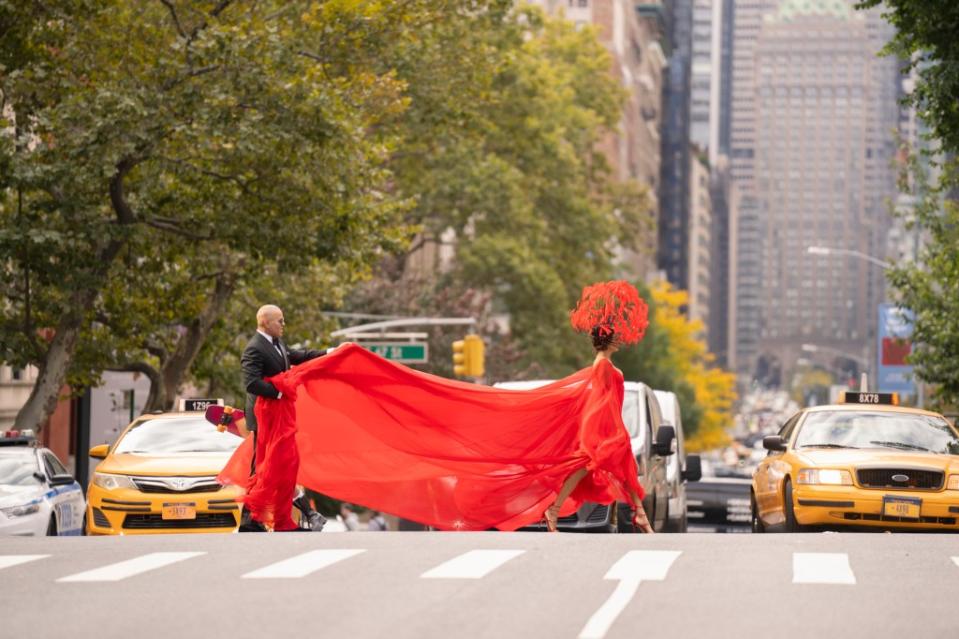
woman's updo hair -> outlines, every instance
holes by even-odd
[[[593,347],[597,351],[606,351],[615,340],[615,332],[609,327],[603,327],[599,325],[595,325],[591,330],[590,336],[591,335]]]

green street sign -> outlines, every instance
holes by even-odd
[[[424,363],[428,362],[428,349],[426,343],[401,342],[377,342],[373,343],[367,342],[357,342],[363,347],[380,356],[390,360],[402,363]]]

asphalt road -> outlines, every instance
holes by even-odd
[[[959,635],[959,608],[954,601],[959,585],[959,536],[878,534],[741,535],[595,535],[491,532],[487,533],[397,533],[176,535],[100,538],[0,538],[0,637],[165,638],[272,637],[483,637],[611,637],[796,637],[876,637],[955,638]]]

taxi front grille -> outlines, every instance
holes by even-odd
[[[94,507],[92,508],[93,514],[94,524],[98,527],[110,528],[110,523],[104,514],[99,508]]]
[[[860,485],[867,488],[927,490],[937,490],[943,487],[944,473],[940,471],[909,469],[893,469],[857,469],[857,475]]]
[[[224,528],[233,527],[238,524],[233,513],[197,513],[196,519],[170,519],[164,520],[160,514],[127,514],[122,525],[124,529],[185,529],[208,528]]]
[[[144,481],[134,480],[137,487],[141,492],[148,493],[179,494],[214,492],[218,491],[223,487],[219,484],[214,482],[201,484],[182,490],[177,490],[168,486],[157,483],[148,483]]]
[[[921,516],[918,520],[914,519],[881,515],[882,514],[865,513],[847,512],[843,514],[844,519],[852,521],[858,520],[909,523],[937,524],[948,525],[955,525],[957,521],[955,517],[947,517]]]

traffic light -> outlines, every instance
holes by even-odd
[[[455,375],[462,377],[482,377],[485,371],[484,362],[484,356],[485,344],[479,335],[471,334],[466,336],[461,340],[454,341],[452,346],[454,371]]]

